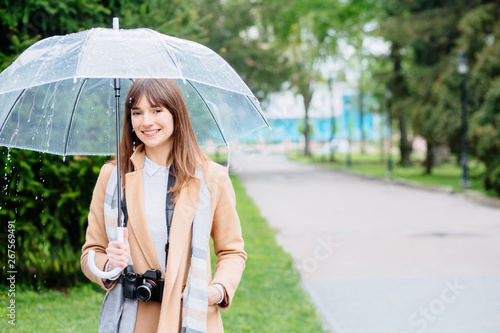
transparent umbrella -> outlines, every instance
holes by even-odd
[[[197,139],[201,146],[225,145],[249,133],[268,125],[262,114],[259,102],[238,75],[219,55],[202,45],[162,34],[148,29],[118,30],[97,28],[77,33],[44,39],[28,48],[13,64],[0,74],[0,145],[63,155],[111,155],[115,153],[115,140],[114,123],[110,121],[114,115],[114,78],[121,79],[121,94],[125,94],[135,78],[170,78],[175,80],[184,93]]]
[[[50,37],[37,42],[20,55],[17,60],[0,74],[0,146],[26,149],[62,155],[112,155],[119,150],[120,114],[124,109],[124,101],[118,97],[126,94],[135,78],[169,78],[175,80],[184,94],[197,140],[200,146],[226,145],[239,138],[268,125],[257,99],[239,76],[225,60],[208,48],[197,43],[165,35],[149,29],[119,29],[116,17],[113,29],[97,28],[67,35]],[[120,173],[117,171],[117,180],[120,185]],[[121,221],[120,210],[117,221]]]

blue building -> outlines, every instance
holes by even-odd
[[[375,141],[380,140],[381,132],[384,136],[387,131],[380,127],[384,126],[383,116],[372,111],[376,108],[376,103],[371,97],[365,97],[363,101],[363,120],[361,125],[361,117],[358,106],[359,100],[358,95],[351,90],[344,88],[334,101],[335,115],[333,123],[331,114],[332,102],[328,103],[328,98],[317,98],[315,106],[312,101],[310,111],[310,115],[311,140],[319,142],[328,142],[333,139],[340,140],[347,140],[360,141],[362,138],[362,130],[367,141]],[[304,119],[303,112],[297,112],[291,109],[290,112],[279,112],[277,117],[271,114],[268,118],[272,131],[266,128],[258,131],[242,139],[241,142],[249,143],[254,142],[279,143],[284,141],[297,142],[303,140]],[[293,114],[287,118],[287,113]],[[333,126],[335,130],[332,136],[332,130]],[[288,102],[287,108],[291,108]],[[299,100],[296,104],[301,105]]]

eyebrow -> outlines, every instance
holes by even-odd
[[[157,105],[150,105],[150,108],[161,108],[161,106]],[[133,107],[130,109],[131,111],[136,110],[141,110],[141,108],[137,107]]]

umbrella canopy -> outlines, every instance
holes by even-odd
[[[62,36],[55,36],[39,41],[23,52],[15,62],[0,74],[0,145],[9,147],[27,149],[63,155],[113,155],[116,146],[114,78],[120,79],[122,96],[126,94],[135,78],[169,78],[175,80],[184,94],[197,140],[201,146],[227,145],[232,141],[268,125],[264,117],[259,103],[248,87],[226,61],[210,49],[197,43],[165,35],[149,29],[118,30],[100,28]],[[122,97],[120,111],[124,110]]]

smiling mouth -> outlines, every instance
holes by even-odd
[[[142,131],[143,134],[147,136],[151,136],[154,135],[160,131],[160,129],[158,129],[154,130]]]

